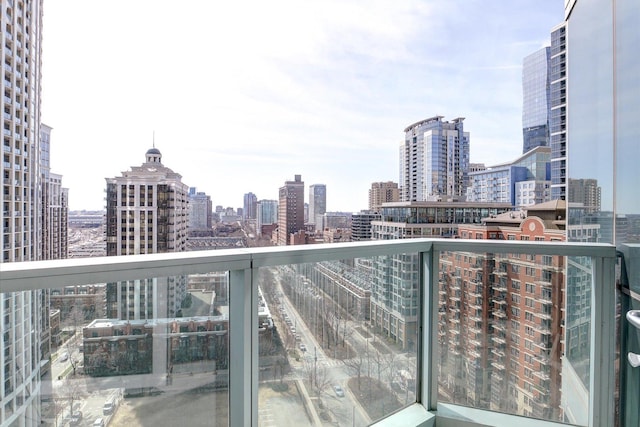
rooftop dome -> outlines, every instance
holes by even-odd
[[[149,163],[161,163],[161,160],[162,156],[160,151],[154,146],[153,148],[149,149],[146,153],[146,162]]]

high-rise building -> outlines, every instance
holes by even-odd
[[[457,118],[450,122],[443,121],[443,116],[436,116],[412,124],[405,129],[405,139],[400,145],[400,199],[405,202],[438,200],[443,199],[459,199],[463,201],[468,183],[470,136],[468,132],[464,132],[463,125],[464,118]]]
[[[366,241],[372,239],[372,221],[381,220],[381,214],[371,211],[361,211],[358,213],[353,213],[352,218],[351,231],[352,241]]]
[[[210,196],[203,192],[197,192],[193,186],[189,192],[189,201],[188,205],[189,215],[189,235],[196,234],[201,235],[204,231],[208,232],[212,230],[212,202]]]
[[[480,202],[509,203],[513,206],[523,207],[545,202],[549,200],[550,170],[549,162],[550,156],[550,147],[539,146],[524,154],[513,161],[489,167],[479,171],[469,173],[469,184],[466,197],[466,202]]]
[[[640,58],[637,53],[640,45],[640,2],[635,0],[593,1],[565,1],[566,31],[560,34],[559,50],[566,40],[566,57],[557,64],[559,73],[566,75],[566,119],[559,124],[566,127],[566,169],[567,185],[568,217],[574,221],[570,226],[578,232],[569,236],[570,240],[583,238],[583,227],[600,226],[599,240],[604,243],[612,243],[621,248],[630,243],[640,243],[640,232],[631,232],[621,219],[639,218],[640,214],[640,199],[638,195],[640,147],[638,143],[640,100],[639,92]],[[596,373],[599,367],[593,359],[594,347],[585,337],[592,326],[584,314],[594,309],[594,299],[590,291],[593,278],[585,260],[568,257],[568,277],[572,278],[571,287],[567,286],[566,310],[573,315],[567,318],[564,361],[570,369],[563,369],[563,394],[572,395],[573,399],[566,402],[566,413],[572,415],[567,421],[576,424],[588,423],[584,402],[589,398],[590,369]],[[619,391],[621,418],[621,426],[640,426],[640,407],[638,403],[638,369],[627,363],[625,355],[630,351],[638,353],[638,330],[626,323],[624,318],[626,310],[640,307],[638,273],[619,291],[622,330],[617,351],[622,356],[619,365],[621,382]],[[595,180],[600,188],[600,212],[587,213],[578,199],[576,204],[569,196],[580,197],[580,191],[572,191],[571,186],[581,184],[582,180]],[[626,227],[628,232],[620,233],[619,227]]]
[[[188,223],[188,186],[182,182],[181,175],[163,165],[161,152],[155,147],[147,150],[145,161],[141,166],[133,166],[130,171],[124,171],[120,177],[106,178],[107,186],[106,235],[108,256],[176,252],[186,251]],[[124,282],[107,284],[107,317],[125,320],[150,319],[176,316],[186,289],[186,278],[148,278],[134,281],[136,283]],[[170,283],[158,283],[163,279]]]
[[[257,197],[254,193],[250,192],[245,194],[244,193],[243,201],[243,205],[242,216],[244,221],[251,220],[255,220],[257,216]]]
[[[29,2],[3,2],[0,17],[3,65],[0,71],[0,86],[3,94],[2,141],[0,172],[2,190],[0,194],[0,263],[44,259],[42,233],[44,224],[43,193],[41,186],[42,149],[48,152],[49,146],[41,147],[41,100],[42,0],[36,0]],[[0,359],[3,363],[0,369],[0,425],[36,426],[41,424],[41,376],[48,367],[48,345],[42,343],[47,340],[49,319],[48,294],[43,290],[2,293],[0,287],[0,318],[4,327],[0,339]]]
[[[309,186],[309,195],[308,222],[315,225],[316,230],[321,230],[322,228],[321,219],[322,215],[326,213],[326,184],[315,184]]]
[[[290,235],[304,229],[304,183],[301,179],[301,175],[295,175],[294,181],[286,181],[284,186],[279,188],[278,215],[278,245],[289,245]]]
[[[549,120],[550,126],[551,168],[551,196],[552,200],[566,199],[567,137],[566,129],[567,105],[566,38],[566,24],[562,23],[552,29],[551,36],[550,61],[551,65],[550,74],[550,116]]]
[[[146,152],[146,161],[140,166],[132,166],[130,171],[124,171],[121,176],[107,179],[107,209],[106,213],[107,227],[107,256],[185,251],[188,223],[188,186],[182,182],[182,176],[163,165],[161,152],[155,146]]]
[[[564,257],[509,254],[451,252],[440,254],[441,280],[438,305],[445,308],[439,311],[438,329],[440,338],[439,375],[440,392],[449,400],[456,403],[534,417],[538,419],[559,420],[562,414],[560,389],[563,348],[561,339],[564,320],[563,301]],[[463,224],[458,227],[458,235],[464,239],[551,241],[565,239],[566,206],[564,201],[553,201],[530,207],[527,211],[502,213],[485,218],[478,224]]]
[[[278,200],[264,200],[260,200],[257,204],[257,217],[256,232],[258,236],[262,236],[262,227],[265,225],[270,225],[278,223]]]
[[[568,181],[568,199],[573,203],[582,204],[584,207],[584,213],[589,214],[595,213],[601,211],[601,190],[596,179],[570,179]]]
[[[383,203],[397,202],[400,201],[399,188],[397,183],[390,181],[385,182],[373,182],[369,191],[369,211],[375,212],[379,212]]]
[[[544,47],[524,58],[522,72],[523,104],[522,115],[523,137],[523,154],[538,146],[549,146],[550,85],[550,47]]]
[[[388,256],[372,257],[371,270],[373,275],[371,289],[371,324],[404,349],[414,349],[418,320],[418,282],[417,278],[419,258],[416,254],[401,254]],[[512,207],[507,203],[494,203],[434,202],[401,202],[382,205],[381,220],[371,221],[373,240],[388,240],[427,237],[459,237],[458,228],[464,224],[479,224],[482,219],[510,211]]]
[[[40,145],[41,203],[41,210],[42,226],[38,236],[40,242],[42,259],[64,259],[68,257],[68,189],[62,187],[62,176],[50,172],[50,141],[51,127],[41,123],[40,132]]]

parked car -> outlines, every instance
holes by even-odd
[[[83,413],[81,411],[77,411],[71,414],[69,425],[72,426],[79,426],[82,421],[83,417]]]
[[[105,427],[105,422],[103,418],[98,418],[94,421],[93,426],[94,427]]]
[[[64,362],[68,360],[69,356],[70,355],[66,352],[63,352],[59,358],[60,362]]]
[[[337,397],[343,397],[345,396],[344,391],[341,386],[337,385],[333,385],[334,391]]]
[[[106,401],[103,406],[103,415],[110,415],[114,412],[115,408],[116,405],[114,400],[112,399],[107,401]]]
[[[299,347],[301,351],[306,352],[307,350],[306,345],[303,343],[301,343]]]

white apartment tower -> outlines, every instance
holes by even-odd
[[[3,95],[1,124],[2,128],[2,145],[0,167],[1,186],[0,197],[0,262],[32,261],[41,259],[42,202],[40,166],[40,120],[42,21],[42,0],[3,2],[0,14],[2,63],[0,70],[0,83]],[[35,426],[41,424],[41,371],[44,357],[41,345],[43,336],[48,320],[48,308],[41,303],[47,299],[43,290],[6,293],[0,293],[0,323],[2,331],[0,337],[0,425]]]
[[[308,222],[315,225],[317,230],[322,228],[322,217],[326,212],[326,184],[315,184],[309,186],[309,197],[308,218]]]
[[[135,166],[118,177],[106,179],[107,187],[106,232],[108,256],[143,254],[186,251],[188,224],[188,186],[181,181],[181,175],[163,165],[161,152],[155,147],[146,151],[146,161],[140,166]],[[107,284],[107,317],[125,320],[150,319],[172,317],[176,315],[186,288],[184,278],[168,278],[168,285],[158,283],[161,279],[154,279],[135,280],[134,286],[125,282]],[[160,306],[166,300],[167,306]]]
[[[443,199],[458,199],[463,200],[468,184],[469,156],[470,138],[468,132],[464,132],[462,117],[454,119],[450,122],[443,121],[443,116],[436,116],[417,122],[405,128],[405,139],[399,146],[400,162],[400,195],[401,201],[409,202],[418,201],[433,201]]]

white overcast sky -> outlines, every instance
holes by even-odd
[[[358,211],[366,208],[371,181],[399,181],[398,148],[405,127],[424,118],[441,115],[447,120],[463,116],[471,139],[471,161],[491,165],[515,159],[521,152],[522,58],[547,44],[551,28],[563,20],[563,0],[482,0],[364,1],[360,0],[284,1],[44,0],[42,121],[52,127],[51,170],[63,175],[63,186],[70,188],[70,209],[103,209],[105,180],[144,162],[144,153],[154,144],[162,152],[164,165],[181,174],[186,184],[210,195],[214,205],[241,207],[244,193],[253,192],[260,199],[277,199],[279,187],[299,173],[306,185],[326,183],[328,211]]]

